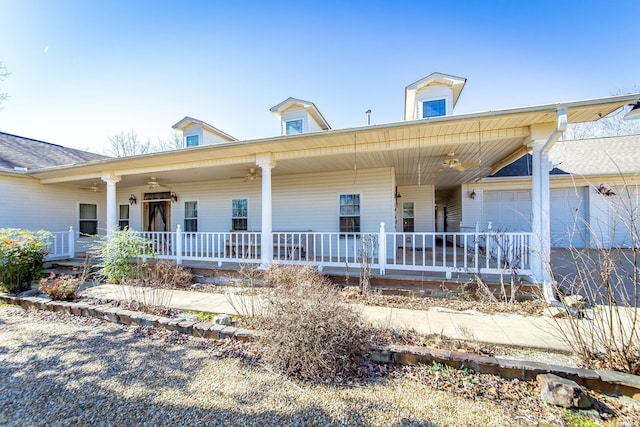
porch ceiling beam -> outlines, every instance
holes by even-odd
[[[527,138],[531,135],[529,127],[523,127],[519,128],[515,128],[447,135],[429,136],[418,136],[414,138],[406,138],[376,142],[366,142],[356,139],[357,151],[361,153],[366,152],[380,152],[404,149],[426,148],[430,146],[443,146],[477,144],[480,142],[484,143],[503,139],[522,138]],[[338,146],[297,150],[285,151],[274,153],[276,160],[281,160],[321,156],[339,154],[352,153],[354,148],[353,140],[351,137],[351,143]]]
[[[159,172],[181,170],[186,170],[190,169],[251,163],[255,163],[255,155],[246,155],[248,156],[206,160],[200,161],[158,165],[136,168],[113,170],[113,173],[119,176],[124,176],[140,174],[149,174]],[[100,179],[103,174],[102,170],[97,172],[77,175],[71,175],[62,177],[46,178],[39,179],[41,184],[50,184],[70,182],[87,179]]]

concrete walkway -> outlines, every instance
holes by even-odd
[[[507,314],[492,314],[461,312],[439,309],[421,310],[359,305],[366,320],[375,325],[397,328],[409,328],[425,334],[442,334],[448,337],[490,343],[543,349],[554,351],[568,351],[571,349],[558,332],[557,322],[564,322],[548,318]],[[236,314],[240,311],[244,311],[253,303],[256,307],[262,302],[259,297],[250,298],[231,294],[196,292],[175,290],[171,291],[152,291],[144,295],[136,288],[120,285],[101,285],[85,289],[82,294],[88,297],[119,300],[132,299],[149,303],[153,301],[166,301],[170,297],[170,306],[176,309],[196,312]]]

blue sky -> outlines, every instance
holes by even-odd
[[[371,109],[373,124],[403,120],[404,87],[435,71],[468,78],[455,112],[464,113],[602,97],[617,93],[640,92],[640,61],[637,26],[640,15],[640,1],[476,1],[314,2],[180,1],[0,0],[0,61],[12,73],[0,86],[0,91],[11,95],[0,112],[0,131],[103,153],[110,135],[130,130],[152,140],[169,137],[172,125],[187,115],[203,120],[242,140],[278,135],[278,120],[267,110],[290,96],[314,102],[334,129],[365,124],[365,110]]]

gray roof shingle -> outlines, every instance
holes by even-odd
[[[12,171],[26,168],[30,170],[80,163],[108,158],[107,156],[88,152],[37,140],[0,132],[0,170],[8,170]]]

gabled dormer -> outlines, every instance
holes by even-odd
[[[191,147],[195,146],[219,144],[221,143],[238,141],[236,138],[200,120],[192,118],[187,116],[171,127],[174,129],[182,131],[186,147]]]
[[[448,115],[452,114],[461,92],[466,82],[465,78],[458,77],[439,73],[433,73],[428,76],[421,79],[409,85],[405,89],[405,120],[413,120]]]
[[[302,134],[300,133],[314,132],[331,129],[331,127],[313,103],[291,97],[270,109],[280,120],[281,124],[281,135]]]

